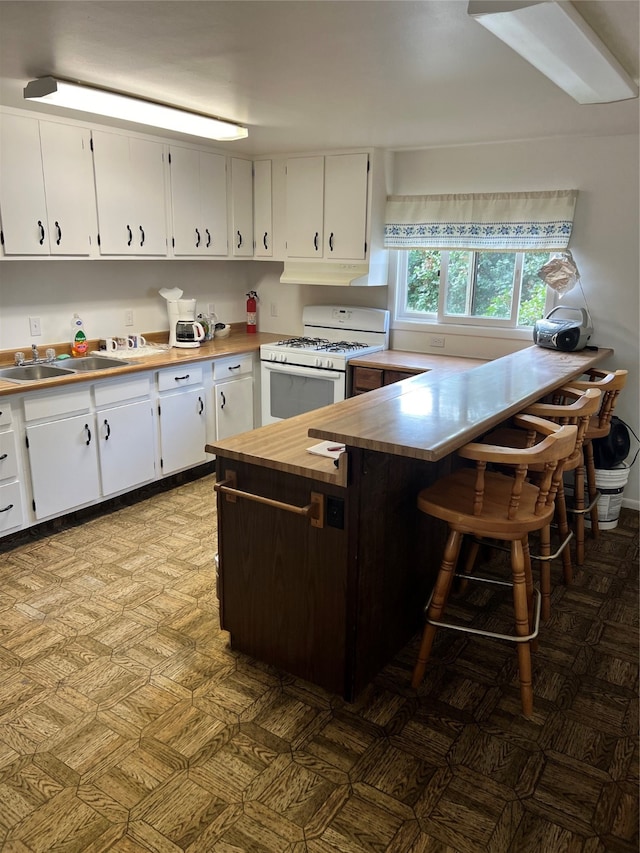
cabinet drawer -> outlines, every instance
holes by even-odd
[[[0,434],[0,481],[15,477],[17,476],[17,458],[15,436],[13,429]]]
[[[158,387],[159,391],[175,390],[176,388],[194,385],[202,384],[203,378],[203,367],[201,364],[195,365],[191,364],[178,368],[174,368],[162,371],[158,373]]]
[[[252,373],[253,371],[253,357],[250,353],[240,356],[213,360],[213,380],[216,382]]]
[[[150,378],[148,375],[114,382],[108,381],[98,384],[94,388],[95,403],[97,407],[109,406],[130,400],[150,395]]]
[[[12,423],[12,410],[6,399],[5,401],[0,401],[0,426],[4,426],[8,425]]]
[[[396,370],[384,370],[384,384],[387,385],[395,383],[411,377],[411,376],[415,375],[414,373]]]
[[[24,402],[25,419],[29,421],[44,418],[50,420],[60,416],[89,411],[90,407],[90,386],[86,385],[79,389],[54,392],[37,395],[29,395],[25,397]]]
[[[20,483],[11,483],[4,485],[0,485],[0,534],[2,534],[22,526],[22,507]]]
[[[381,388],[383,384],[383,371],[376,368],[354,367],[354,372],[353,383],[354,391],[367,391]]]

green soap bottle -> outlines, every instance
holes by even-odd
[[[71,351],[72,356],[76,357],[86,355],[88,351],[88,344],[83,322],[77,313],[74,313],[72,321],[72,328]]]

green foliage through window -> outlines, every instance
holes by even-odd
[[[417,250],[408,250],[406,286],[406,310],[413,313],[439,314],[440,286],[444,287],[443,313],[445,317],[488,318],[506,321],[512,319],[521,327],[532,327],[535,321],[544,315],[547,294],[545,284],[537,275],[539,268],[550,258],[548,253],[471,252],[459,251]],[[514,306],[514,293],[519,295],[518,304]]]

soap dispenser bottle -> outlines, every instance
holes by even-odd
[[[72,321],[72,328],[71,351],[72,356],[76,357],[86,355],[88,351],[88,344],[83,322],[78,314],[74,313]]]

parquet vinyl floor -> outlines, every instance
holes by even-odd
[[[588,542],[587,560],[568,589],[555,577],[551,618],[542,628],[534,666],[535,714],[529,721],[521,716],[513,647],[493,641],[440,631],[423,685],[415,692],[409,684],[418,644],[417,635],[352,704],[232,650],[218,623],[214,559],[216,534],[212,474],[167,489],[155,489],[117,501],[76,523],[68,520],[0,542],[0,849],[6,853],[149,853],[373,853],[381,850],[396,853],[637,853],[638,836],[638,514],[624,509],[618,527]],[[479,599],[484,621],[499,620],[501,604]]]

